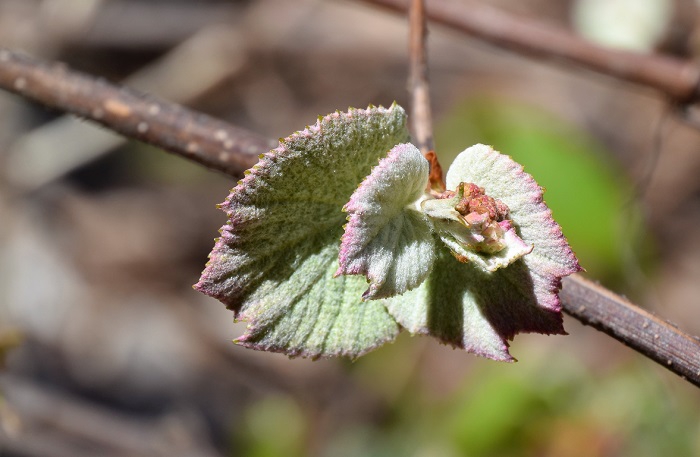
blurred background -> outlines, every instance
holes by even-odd
[[[224,200],[236,180],[5,93],[0,93],[0,456],[398,456],[700,456],[700,391],[596,330],[566,317],[567,337],[518,335],[510,348],[518,364],[497,363],[447,348],[431,339],[405,336],[353,363],[345,360],[298,360],[239,348],[229,342],[243,331],[223,305],[192,290],[225,217],[214,205]],[[700,132],[672,115],[662,95],[583,70],[538,63],[434,26],[428,39],[437,150],[445,167],[464,148],[480,141],[514,157],[547,189],[545,197],[590,276],[697,336],[700,326]],[[351,0],[199,0],[0,0],[0,43],[198,109],[273,138],[284,137],[336,109],[397,102],[407,107],[407,24],[402,17]],[[608,46],[700,59],[700,6],[693,0],[490,0],[499,8],[557,25]]]

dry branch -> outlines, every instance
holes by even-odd
[[[46,105],[99,123],[128,137],[147,142],[216,170],[235,176],[254,163],[258,154],[268,150],[270,142],[257,135],[202,114],[195,113],[173,104],[156,101],[127,89],[118,87],[55,64],[47,64],[0,49],[0,88],[4,88]],[[576,275],[564,280],[561,294],[564,310],[584,324],[593,326],[662,365],[695,385],[700,386],[700,341],[596,284]]]
[[[412,4],[409,17],[410,30],[409,43],[409,56],[410,62],[408,86],[411,97],[411,122],[414,140],[416,145],[429,162],[430,166],[429,187],[438,191],[444,190],[445,186],[442,169],[434,150],[431,108],[426,46],[427,32],[427,26],[425,14],[425,0],[412,0]]]
[[[578,275],[563,279],[563,287],[560,294],[564,311],[584,324],[594,327],[660,364],[700,388],[700,340],[685,333],[673,325],[633,304],[627,300]]]
[[[411,95],[411,118],[415,142],[419,150],[425,155],[434,148],[433,143],[432,124],[426,52],[426,25],[424,0],[412,0],[410,19],[409,56],[410,60],[409,77],[409,91]]]
[[[243,171],[255,164],[259,155],[269,150],[275,144],[261,136],[204,114],[191,111],[179,105],[163,101],[66,68],[63,64],[42,62],[27,56],[0,48],[0,87],[50,107],[93,121],[127,137],[143,141],[199,163],[209,168],[222,171],[233,176],[240,176]]]
[[[499,10],[481,2],[470,0],[429,0],[426,15],[430,20],[498,47],[547,61],[573,64],[621,80],[642,85],[657,90],[669,98],[680,103],[691,103],[700,100],[700,67],[690,62],[666,56],[644,54],[605,48],[586,41],[568,31],[532,18],[520,17]],[[406,0],[362,0],[366,2],[403,13],[408,11],[410,2]]]

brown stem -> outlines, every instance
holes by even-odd
[[[4,88],[54,108],[92,120],[128,137],[144,141],[219,171],[235,176],[255,162],[259,153],[267,151],[271,143],[256,134],[170,103],[156,101],[148,97],[57,65],[44,63],[0,49],[0,88]],[[561,294],[564,311],[585,324],[593,326],[625,344],[700,387],[700,342],[696,339],[598,285],[576,275],[564,280]]]
[[[700,388],[700,340],[685,333],[673,325],[636,306],[627,300],[588,280],[579,275],[574,275],[563,280],[563,285],[560,295],[564,311],[584,324],[589,325],[605,333],[675,373]]]
[[[430,0],[426,14],[430,20],[494,45],[508,50],[553,62],[571,63],[622,80],[642,85],[659,91],[675,101],[686,103],[700,100],[700,68],[691,62],[660,55],[651,55],[605,48],[586,41],[569,32],[533,18],[519,17],[499,10],[481,2],[469,0]],[[362,0],[368,3],[381,6],[403,13],[408,9],[408,2],[404,0]]]
[[[127,88],[114,85],[100,79],[71,70],[58,63],[45,63],[24,55],[0,48],[0,87],[53,108],[96,122],[127,137],[143,141],[199,163],[209,168],[222,171],[233,176],[239,176],[248,168],[255,164],[260,154],[269,151],[274,144],[262,136],[172,103],[161,101]]]
[[[411,95],[412,109],[411,117],[414,136],[414,140],[421,152],[425,155],[434,148],[433,141],[431,112],[426,51],[426,25],[424,0],[412,0],[409,19],[410,25],[410,41],[409,54],[410,58],[409,81],[409,91]]]
[[[409,90],[411,97],[411,119],[414,141],[421,152],[430,163],[429,188],[438,191],[444,191],[445,187],[442,170],[434,150],[428,74],[426,45],[427,29],[425,14],[425,0],[412,0],[409,18],[410,26],[409,49],[410,64],[409,73]]]

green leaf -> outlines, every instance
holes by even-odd
[[[612,286],[624,276],[627,253],[635,252],[640,261],[649,260],[649,250],[653,244],[640,224],[639,209],[629,201],[631,187],[626,175],[612,158],[612,154],[584,132],[575,128],[562,117],[548,112],[540,106],[514,101],[510,98],[484,94],[463,101],[437,125],[436,138],[442,163],[450,163],[466,144],[480,142],[493,145],[496,149],[507,152],[529,172],[546,191],[546,201],[588,273]]]
[[[524,256],[522,260],[530,273],[534,296],[541,305],[548,309],[558,312],[560,308],[558,293],[562,277],[582,270],[578,261],[557,223],[553,220],[551,212],[543,200],[543,192],[541,188],[530,175],[524,172],[523,167],[510,158],[495,151],[489,146],[479,144],[469,148],[457,156],[446,175],[446,184],[448,188],[455,188],[461,182],[473,182],[485,189],[490,196],[500,200],[508,206],[512,222],[523,241],[535,247],[530,254]]]
[[[558,296],[561,277],[580,270],[577,260],[542,199],[542,189],[516,162],[484,145],[476,145],[460,153],[448,171],[446,182],[448,189],[456,189],[459,183],[472,183],[484,188],[488,195],[505,203],[509,209],[511,222],[525,244],[534,246],[533,251],[507,266],[493,271],[488,271],[475,262],[462,263],[442,250],[429,278],[417,289],[388,300],[387,307],[397,322],[412,333],[431,335],[446,343],[495,360],[509,361],[513,359],[508,352],[507,340],[522,332],[535,332],[547,334],[565,334],[562,324],[561,308]]]
[[[443,342],[495,360],[512,360],[506,342],[519,332],[563,333],[558,293],[561,277],[579,270],[576,259],[542,199],[542,190],[521,166],[487,146],[478,145],[463,151],[447,173],[447,186],[455,190],[460,183],[459,202],[436,201],[437,208],[426,207],[425,200],[449,200],[455,192],[426,196],[428,164],[413,145],[403,144],[408,138],[405,113],[399,106],[335,113],[320,119],[318,123],[281,141],[280,146],[266,155],[233,190],[222,207],[229,216],[196,289],[223,301],[237,318],[248,322],[246,333],[236,342],[247,347],[309,357],[346,355],[354,358],[396,337],[401,325],[413,333],[433,335]],[[441,226],[435,221],[462,224],[466,231]],[[362,302],[366,280],[354,274],[365,274],[371,283],[363,297],[377,300]],[[458,243],[451,248],[459,261],[437,239]],[[344,206],[350,216],[343,235]]]
[[[389,311],[399,324],[413,334],[430,335],[448,345],[466,350],[477,355],[500,361],[514,361],[513,357],[509,354],[507,341],[513,338],[517,333],[530,332],[549,334],[565,334],[561,313],[548,310],[540,306],[534,294],[530,274],[522,260],[492,273],[487,273],[474,265],[458,262],[446,249],[441,251],[430,276],[419,288],[387,301]]]
[[[314,357],[336,355],[359,356],[378,346],[394,339],[398,333],[398,327],[381,302],[362,302],[360,298],[366,286],[364,279],[356,277],[334,277],[338,257],[337,237],[333,237],[328,245],[317,252],[313,243],[295,247],[295,255],[309,256],[291,271],[278,276],[273,272],[266,279],[275,285],[274,289],[239,315],[241,319],[250,322],[246,334],[235,341],[246,347],[284,353],[294,356]]]
[[[248,347],[310,357],[341,355],[356,357],[394,338],[398,332],[398,327],[386,310],[382,301],[361,302],[361,295],[367,284],[362,277],[334,278],[345,216],[342,209],[357,187],[377,163],[394,146],[408,140],[405,111],[394,104],[391,108],[352,109],[345,113],[336,112],[321,119],[314,125],[281,141],[279,147],[263,156],[261,160],[233,190],[222,206],[229,219],[222,229],[206,268],[195,288],[220,300],[233,310],[236,317],[249,322],[248,329],[238,342]]]
[[[364,299],[384,298],[396,295],[417,287],[428,275],[432,267],[435,255],[435,244],[429,223],[414,203],[424,195],[428,183],[429,163],[413,144],[400,144],[393,148],[353,194],[345,209],[350,215],[342,240],[339,257],[340,267],[335,274],[363,274],[370,280],[370,287],[363,295]]]

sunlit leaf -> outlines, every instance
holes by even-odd
[[[396,145],[363,182],[345,207],[350,216],[342,241],[339,258],[340,264],[337,274],[364,274],[370,281],[370,288],[364,293],[363,298],[382,298],[396,295],[416,287],[427,277],[435,259],[435,247],[430,225],[421,211],[414,203],[424,195],[428,180],[429,165],[427,161],[416,147],[410,144]]]
[[[356,357],[394,338],[399,328],[380,301],[362,302],[361,297],[366,285],[364,278],[353,276],[333,278],[337,265],[339,244],[346,216],[342,209],[356,188],[393,146],[407,141],[406,116],[402,108],[395,105],[389,108],[352,109],[347,113],[336,112],[321,119],[315,124],[281,141],[279,147],[264,155],[260,161],[234,189],[222,207],[229,219],[222,229],[206,268],[195,288],[224,302],[239,319],[249,322],[248,330],[238,341],[248,347],[311,357],[342,355]]]

